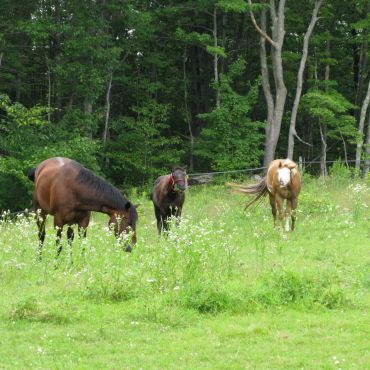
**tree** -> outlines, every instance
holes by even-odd
[[[203,129],[196,146],[196,151],[197,155],[209,161],[213,170],[232,170],[257,166],[262,152],[261,148],[262,140],[262,136],[259,131],[262,127],[261,123],[252,121],[248,116],[254,105],[258,97],[258,82],[251,86],[249,92],[245,96],[241,96],[232,89],[231,85],[232,81],[241,75],[245,67],[245,63],[242,59],[230,66],[229,74],[221,75],[220,84],[220,89],[222,96],[222,106],[214,108],[211,112],[198,115],[207,122],[207,127]]]
[[[287,93],[287,89],[284,81],[283,68],[282,51],[285,33],[285,0],[279,0],[277,7],[274,0],[270,0],[270,17],[272,36],[267,35],[267,9],[263,7],[261,13],[261,28],[257,23],[254,16],[252,0],[247,0],[250,7],[250,16],[253,24],[261,37],[260,42],[260,56],[262,80],[262,84],[267,106],[267,124],[265,132],[265,143],[264,166],[267,167],[270,162],[274,159],[275,152],[280,133]],[[273,75],[274,89],[271,89],[267,59],[266,45],[266,41],[271,45],[271,60]]]
[[[359,173],[361,161],[362,150],[364,139],[363,140],[364,124],[365,120],[368,106],[369,106],[370,100],[370,80],[367,91],[367,92],[362,105],[359,123],[358,128],[358,136],[356,148],[356,159],[355,168]]]
[[[324,0],[316,0],[312,14],[311,20],[309,25],[304,36],[304,40],[302,54],[299,68],[297,78],[297,83],[296,92],[291,114],[289,130],[288,141],[288,146],[287,157],[293,160],[294,148],[294,137],[303,142],[298,135],[296,131],[296,121],[303,85],[303,74],[305,69],[308,53],[308,47],[310,38],[316,23],[318,20],[318,13],[323,1]]]
[[[144,185],[155,178],[161,170],[166,172],[174,165],[179,164],[182,151],[178,148],[180,141],[177,137],[169,137],[163,134],[168,127],[166,123],[170,108],[168,105],[156,103],[153,99],[145,105],[138,107],[132,107],[133,112],[136,114],[136,118],[130,117],[123,117],[119,120],[112,122],[112,127],[113,135],[116,136],[114,142],[108,142],[105,149],[106,153],[106,157],[110,159],[111,167],[111,175],[122,184],[133,183]],[[124,153],[120,148],[125,148]]]
[[[320,173],[323,178],[327,176],[326,164],[327,144],[327,136],[334,138],[346,137],[354,141],[356,137],[355,118],[347,113],[355,107],[343,96],[333,89],[325,89],[325,91],[317,89],[312,89],[303,96],[303,109],[316,121],[319,126],[321,142],[322,142],[320,160]]]

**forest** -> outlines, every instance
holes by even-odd
[[[369,0],[0,0],[0,369],[369,369],[370,287],[369,231],[370,209],[370,119]],[[268,176],[258,178],[273,158],[294,160],[274,162],[280,173],[269,190]],[[60,157],[49,162],[50,166],[34,171],[39,162],[55,156],[73,158],[91,171]],[[213,182],[192,187],[198,175]],[[288,219],[282,229],[283,216],[291,214],[291,232]],[[281,207],[283,198],[287,198],[285,214]]]
[[[370,98],[369,30],[370,26],[369,5],[368,0],[258,0],[200,0],[196,1],[82,0],[1,0],[0,33],[0,209],[17,210],[29,206],[31,185],[26,176],[28,170],[50,156],[64,156],[73,158],[108,179],[126,193],[133,187],[145,187],[175,164],[186,165],[190,174],[213,171],[231,171],[264,166],[275,157],[302,159],[313,174],[326,176],[331,162],[339,160],[353,168],[355,174],[368,176],[370,160],[370,116],[367,112]]]

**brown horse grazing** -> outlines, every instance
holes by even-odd
[[[54,226],[57,230],[57,256],[61,251],[62,247],[60,243],[63,225],[68,225],[67,236],[70,243],[73,239],[73,230],[71,225],[76,224],[85,237],[90,218],[91,211],[101,212],[110,216],[109,224],[113,224],[117,236],[124,232],[132,231],[132,243],[136,244],[136,224],[138,217],[135,206],[131,204],[129,200],[122,196],[118,190],[102,178],[98,176],[75,161],[67,158],[56,157],[45,160],[34,169],[29,172],[28,176],[35,184],[33,196],[34,209],[38,212],[37,222],[39,233],[39,256],[40,258],[45,235],[45,222],[48,214],[54,216]],[[127,245],[126,251],[131,251],[131,246]]]
[[[296,163],[288,159],[276,159],[270,163],[266,176],[259,182],[255,184],[246,186],[229,184],[235,186],[237,191],[249,195],[256,194],[258,195],[248,203],[245,208],[246,209],[263,197],[268,194],[274,220],[274,226],[276,226],[276,215],[278,209],[280,225],[283,226],[283,202],[285,198],[287,202],[286,209],[285,231],[289,231],[289,220],[290,212],[292,222],[291,229],[294,230],[296,218],[296,210],[298,203],[298,198],[301,188],[301,176],[298,170]]]
[[[185,200],[185,191],[188,185],[187,180],[186,170],[177,166],[171,174],[158,177],[155,182],[151,196],[154,206],[155,214],[157,221],[157,228],[159,236],[162,230],[168,231],[169,225],[168,218],[175,216],[178,220],[177,225],[181,219],[182,208]]]

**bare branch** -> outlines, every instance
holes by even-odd
[[[267,33],[262,30],[258,25],[254,16],[254,14],[251,7],[251,9],[249,11],[251,19],[252,22],[254,26],[258,33],[274,47],[276,48],[276,42],[271,39],[267,34]],[[252,7],[252,1],[250,0],[248,0],[248,4]]]
[[[299,141],[306,145],[311,146],[313,145],[309,143],[300,138],[296,132],[295,131],[294,135]]]

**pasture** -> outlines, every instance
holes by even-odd
[[[188,188],[181,226],[171,230],[167,239],[158,239],[152,203],[144,196],[131,195],[132,201],[140,204],[137,231],[138,243],[131,255],[124,252],[107,226],[108,218],[95,213],[85,240],[76,238],[71,249],[63,238],[63,251],[56,263],[55,235],[49,219],[41,263],[36,261],[37,227],[33,219],[20,218],[17,222],[2,222],[0,237],[0,368],[9,369],[31,368],[40,369],[127,369],[193,369],[197,368],[220,369],[299,369],[359,369],[369,368],[370,289],[370,198],[369,183],[335,177],[324,182],[305,177],[297,211],[296,231],[290,234],[274,230],[269,202],[266,198],[258,209],[243,211],[247,199],[242,195],[235,195],[222,185]]]

